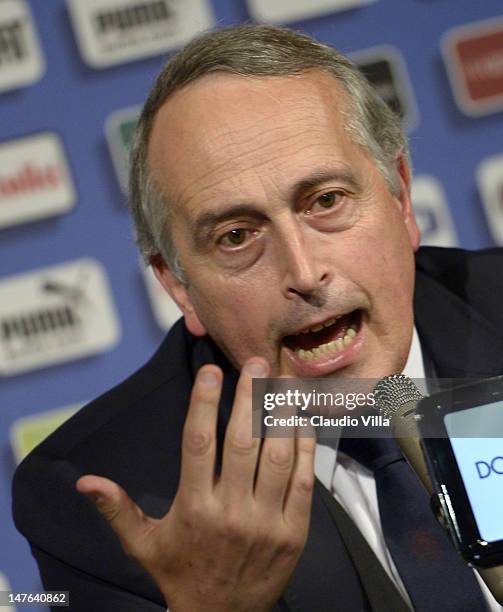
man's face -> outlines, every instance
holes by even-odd
[[[171,205],[171,233],[189,284],[185,289],[159,261],[155,266],[157,276],[183,309],[188,329],[197,335],[209,334],[237,367],[256,354],[269,360],[272,376],[321,377],[336,375],[351,377],[379,377],[401,370],[407,358],[413,325],[412,304],[415,250],[420,236],[409,206],[407,167],[397,160],[397,167],[402,179],[402,194],[394,198],[371,156],[351,140],[343,126],[351,106],[344,88],[328,75],[313,71],[299,76],[252,78],[223,74],[208,75],[177,92],[157,113],[148,152],[152,173]]]

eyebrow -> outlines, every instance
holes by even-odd
[[[349,169],[343,168],[336,170],[322,170],[314,172],[294,185],[292,190],[293,192],[294,198],[297,198],[307,191],[317,188],[320,184],[334,180],[343,182],[356,192],[358,189],[358,182],[354,174]]]
[[[242,202],[230,206],[220,211],[209,211],[200,213],[191,223],[195,245],[200,250],[202,250],[210,237],[214,228],[220,224],[238,217],[245,217],[261,221],[266,220],[266,215],[257,209],[256,205],[252,203]],[[341,169],[335,170],[321,170],[313,173],[294,184],[290,190],[290,198],[296,201],[306,192],[316,188],[323,183],[336,180],[344,183],[354,190],[358,190],[358,183],[356,178],[352,172],[348,169]]]

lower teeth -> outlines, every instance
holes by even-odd
[[[341,352],[344,348],[350,344],[357,333],[355,325],[351,325],[345,333],[344,337],[319,346],[309,350],[299,349],[295,349],[296,354],[302,359],[309,361],[313,361],[326,354]]]

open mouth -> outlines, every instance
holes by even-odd
[[[331,318],[296,333],[296,334],[283,337],[283,344],[300,358],[306,361],[316,361],[322,358],[326,358],[341,352],[350,345],[357,334],[360,327],[362,314],[361,310],[355,310],[350,313]]]

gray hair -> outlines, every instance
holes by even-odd
[[[172,94],[194,80],[213,72],[224,72],[244,76],[292,76],[316,69],[326,72],[342,83],[350,97],[351,105],[345,115],[345,128],[353,141],[370,153],[393,195],[401,193],[396,162],[401,153],[409,158],[408,144],[399,117],[392,112],[353,63],[334,49],[315,40],[308,36],[288,29],[265,25],[240,25],[202,34],[193,40],[169,60],[158,77],[145,104],[138,123],[132,147],[130,181],[130,206],[135,224],[137,243],[146,263],[155,255],[160,254],[175,275],[185,283],[185,278],[177,257],[170,231],[170,208],[149,170],[148,159],[148,145],[156,113]]]

